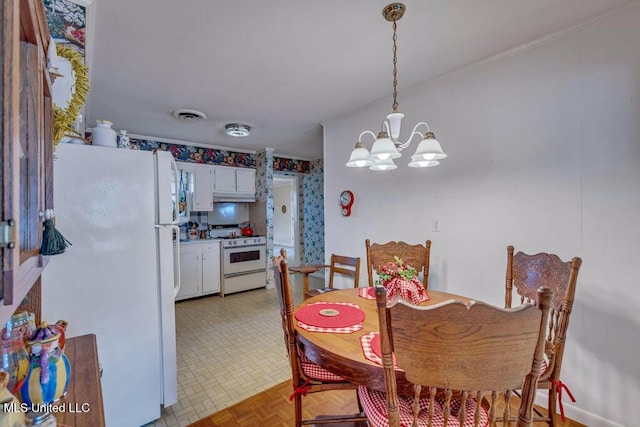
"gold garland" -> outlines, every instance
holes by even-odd
[[[54,105],[53,108],[53,150],[55,151],[57,145],[67,132],[75,133],[73,125],[77,119],[80,108],[85,104],[87,95],[90,89],[88,74],[88,68],[84,63],[84,58],[76,50],[64,45],[56,45],[57,55],[70,61],[75,78],[72,96],[68,103],[66,110]]]

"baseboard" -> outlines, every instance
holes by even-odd
[[[570,402],[568,404],[563,398],[563,402],[565,417],[590,427],[625,427],[625,426],[599,416],[572,405]],[[535,403],[544,408],[548,407],[547,406],[548,391],[538,391],[536,398]]]

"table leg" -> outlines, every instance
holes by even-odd
[[[303,275],[303,300],[307,299],[308,298],[309,284],[309,274],[311,273],[305,272]]]

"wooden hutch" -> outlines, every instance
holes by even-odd
[[[0,63],[2,70],[2,86],[0,91],[2,142],[0,154],[1,171],[0,263],[2,267],[0,321],[3,325],[14,312],[25,309],[35,313],[37,323],[41,313],[41,275],[49,260],[40,254],[44,216],[46,211],[54,208],[53,194],[52,93],[52,82],[47,65],[47,52],[50,37],[42,0],[1,0],[0,9],[2,18],[1,35],[2,52]],[[72,372],[68,393],[59,402],[79,407],[91,408],[88,412],[66,413],[55,414],[60,424],[71,426],[105,426],[95,334],[67,339],[65,351],[71,363]]]

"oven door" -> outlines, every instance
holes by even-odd
[[[226,248],[223,249],[223,273],[224,277],[231,277],[239,275],[253,273],[262,271],[266,271],[266,263],[265,259],[266,245],[251,245],[249,246]]]

